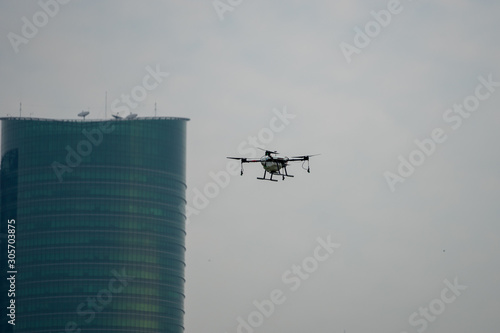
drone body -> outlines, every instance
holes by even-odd
[[[302,161],[305,163],[307,161],[308,165],[306,170],[310,173],[309,162],[309,158],[316,155],[311,155],[297,156],[289,158],[287,157],[277,156],[278,152],[274,151],[270,151],[266,150],[265,155],[258,159],[254,159],[235,157],[227,157],[227,158],[241,161],[241,175],[243,175],[243,163],[255,163],[260,162],[264,169],[264,173],[263,177],[257,177],[257,179],[261,180],[278,181],[272,177],[276,175],[282,176],[283,181],[287,177],[294,177],[293,175],[289,175],[286,168],[289,162]],[[266,177],[267,172],[270,174],[270,178],[268,180]]]

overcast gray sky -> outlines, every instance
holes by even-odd
[[[105,93],[108,98],[107,117],[116,112],[153,116],[156,102],[158,115],[188,117],[188,206],[185,332],[286,332],[407,333],[420,332],[495,332],[499,329],[500,294],[499,157],[500,93],[500,3],[491,0],[349,1],[307,0],[247,1],[243,0],[197,1],[41,1],[1,1],[0,6],[0,115],[18,115],[21,101],[23,116],[50,118],[75,118],[81,110],[90,110],[90,118],[105,118]],[[297,162],[287,170],[296,177],[275,183],[255,180],[263,174],[260,165],[246,165],[244,176],[234,175],[226,156],[253,156],[255,143],[288,156],[321,153],[311,161],[310,175]]]

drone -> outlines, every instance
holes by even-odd
[[[287,177],[294,177],[293,175],[289,175],[286,168],[289,162],[303,161],[302,167],[310,174],[309,158],[313,156],[319,155],[320,154],[311,155],[295,156],[290,158],[286,157],[278,156],[279,153],[276,151],[271,151],[258,148],[265,151],[265,155],[259,159],[255,159],[238,157],[226,157],[229,159],[240,160],[241,164],[241,175],[243,175],[243,163],[255,163],[260,162],[264,169],[264,173],[263,177],[256,177],[260,180],[265,180],[277,182],[279,180],[273,178],[274,175],[281,176],[283,181]],[[266,178],[266,173],[270,173],[270,179]],[[307,161],[307,168],[303,167]]]

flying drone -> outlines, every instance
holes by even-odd
[[[309,158],[313,156],[319,155],[320,154],[311,155],[295,156],[289,158],[285,156],[278,156],[279,153],[277,151],[273,151],[265,150],[265,155],[259,159],[255,159],[238,157],[226,157],[230,159],[240,160],[241,164],[241,175],[243,175],[243,163],[255,163],[260,162],[264,169],[264,173],[263,177],[257,177],[257,179],[262,180],[277,181],[277,179],[273,179],[274,175],[282,176],[282,181],[287,177],[294,177],[293,175],[289,175],[286,168],[289,162],[303,161],[302,167],[310,173]],[[270,179],[266,178],[266,173],[270,173]],[[303,167],[307,161],[307,168]]]

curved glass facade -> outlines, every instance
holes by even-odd
[[[157,118],[111,121],[71,121],[12,118],[2,120],[1,163],[1,274],[8,272],[1,295],[4,310],[15,300],[15,326],[8,322],[13,317],[3,316],[0,326],[2,332],[183,332],[185,228],[185,180],[186,118]],[[15,295],[7,296],[12,280],[6,280],[13,275],[15,279]]]

